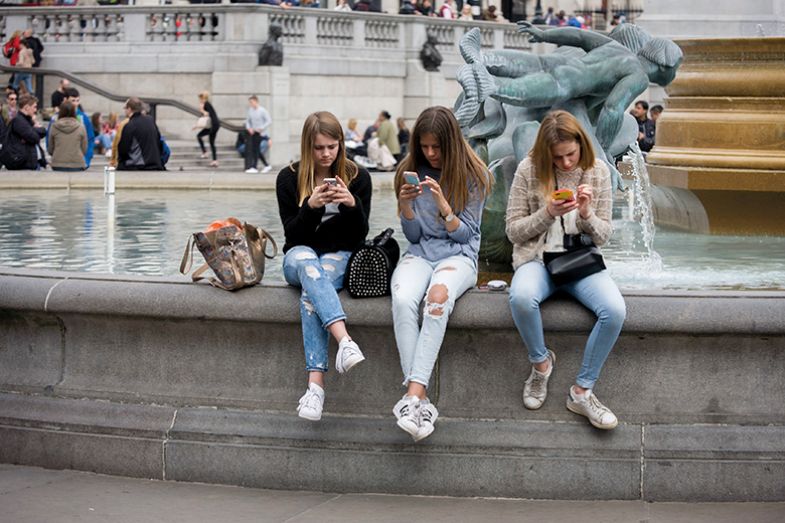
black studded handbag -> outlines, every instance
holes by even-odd
[[[367,241],[350,256],[345,274],[344,286],[353,298],[363,298],[387,296],[391,295],[390,286],[391,277],[400,257],[400,249],[397,242],[393,237],[393,229],[388,228],[371,240]]]

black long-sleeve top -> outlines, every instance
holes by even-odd
[[[367,236],[369,229],[368,221],[371,208],[372,183],[370,174],[361,166],[357,175],[348,186],[355,199],[355,206],[352,208],[339,204],[339,214],[321,222],[325,211],[324,207],[313,209],[308,205],[307,198],[300,206],[297,188],[298,162],[281,170],[277,177],[276,190],[280,216],[283,224],[285,237],[284,253],[296,246],[302,245],[310,247],[320,254],[342,250],[353,250],[360,246]]]
[[[206,101],[204,104],[204,109],[208,114],[211,120],[210,129],[217,132],[220,128],[220,122],[216,112],[214,108],[210,102]]]

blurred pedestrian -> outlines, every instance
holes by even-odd
[[[71,172],[82,171],[86,169],[84,156],[88,146],[87,135],[85,128],[77,118],[75,106],[69,102],[65,102],[60,105],[57,121],[51,127],[46,148],[52,156],[51,161],[52,169],[56,171],[67,171]],[[96,113],[99,117],[101,113]]]
[[[162,160],[163,154],[161,136],[156,124],[152,117],[142,113],[143,105],[140,99],[132,96],[126,103],[124,109],[129,119],[128,123],[124,126],[118,145],[118,170],[165,170]]]
[[[200,148],[202,152],[201,156],[203,159],[207,158],[207,154],[203,139],[204,136],[208,136],[212,159],[210,163],[210,167],[218,167],[217,155],[215,141],[217,133],[220,129],[220,121],[214,108],[209,101],[209,91],[204,91],[199,94],[200,108],[202,114],[202,118],[207,118],[208,125],[198,131],[197,138]]]
[[[36,98],[28,93],[19,97],[19,110],[15,117],[11,120],[4,146],[0,152],[0,159],[8,170],[38,170],[46,165],[44,154],[39,145],[41,138],[46,135],[46,130],[38,125],[36,118],[38,107]]]

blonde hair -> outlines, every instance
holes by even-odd
[[[357,123],[358,123],[356,119],[354,118],[350,118],[348,121],[347,128],[354,131],[356,130]]]
[[[435,106],[423,111],[418,117],[411,132],[407,156],[401,161],[397,170],[394,183],[396,195],[400,195],[400,189],[404,182],[403,171],[416,171],[418,166],[430,165],[421,148],[421,137],[425,134],[434,134],[441,148],[441,175],[439,182],[446,199],[455,213],[462,212],[468,203],[469,195],[469,182],[474,182],[485,198],[489,194],[492,182],[487,172],[487,168],[463,137],[458,123],[450,108]]]
[[[316,186],[315,173],[315,166],[313,148],[317,134],[321,134],[337,140],[339,149],[335,160],[330,167],[332,177],[340,178],[348,186],[358,173],[358,166],[353,162],[346,158],[344,134],[339,120],[330,112],[322,111],[313,113],[306,118],[303,127],[301,138],[301,157],[297,174],[298,199],[300,206],[312,193]],[[290,164],[290,169],[294,172],[294,167]]]
[[[198,94],[199,99],[205,102],[209,100],[210,93],[208,92],[210,91],[203,91]]]
[[[580,158],[578,165],[581,169],[587,170],[593,167],[595,162],[595,154],[591,141],[583,128],[573,115],[563,110],[556,110],[548,113],[542,121],[533,147],[529,153],[539,184],[544,196],[548,197],[554,189],[555,185],[554,178],[554,165],[551,147],[557,143],[574,141],[578,143],[580,150]]]

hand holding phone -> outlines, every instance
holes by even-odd
[[[324,178],[324,183],[325,183],[331,187],[333,187],[337,186],[337,183],[336,178],[335,178],[329,177],[331,178]]]
[[[552,200],[570,200],[574,199],[574,195],[572,190],[568,189],[561,189],[553,191],[552,196]]]
[[[419,186],[420,182],[419,177],[417,173],[412,171],[405,171],[403,174],[406,183],[412,185]]]

